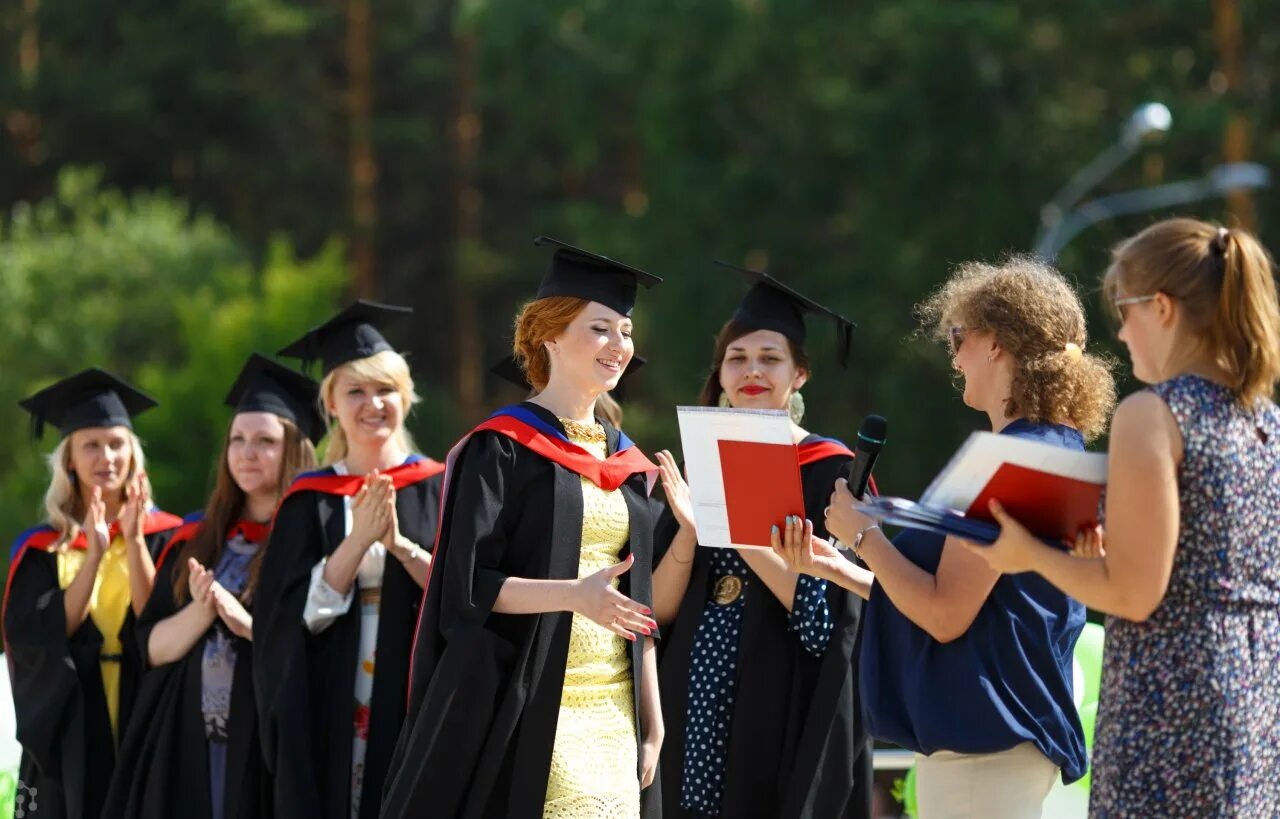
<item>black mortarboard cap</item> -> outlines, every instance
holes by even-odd
[[[311,329],[299,339],[278,351],[277,355],[301,359],[305,368],[318,358],[322,363],[323,373],[327,374],[346,362],[369,357],[383,351],[394,350],[381,333],[381,329],[413,312],[412,308],[382,304],[361,299],[355,302],[324,323]]]
[[[497,361],[488,372],[530,392],[533,388],[528,380],[526,373],[516,360],[514,354],[510,354]],[[647,358],[634,354],[626,369],[620,377],[617,386],[609,393],[619,400],[625,400],[626,386],[628,381],[647,363]]]
[[[226,397],[225,403],[237,412],[268,412],[291,421],[314,443],[319,443],[326,433],[327,425],[318,405],[319,384],[314,380],[255,352],[248,359]]]
[[[847,366],[852,344],[852,333],[856,323],[803,295],[766,273],[743,268],[717,260],[714,264],[742,275],[753,286],[743,298],[733,316],[733,321],[752,328],[772,330],[799,344],[804,343],[806,337],[805,316],[811,313],[833,319],[837,335],[837,358],[842,368]]]
[[[600,303],[624,315],[630,315],[636,301],[637,283],[648,288],[663,281],[660,277],[605,257],[572,246],[552,238],[541,236],[534,240],[535,245],[552,245],[556,247],[534,299],[556,296],[572,296]]]
[[[46,423],[54,425],[65,436],[79,429],[98,427],[124,426],[132,429],[131,418],[158,405],[154,399],[109,372],[96,368],[90,368],[56,383],[19,402],[20,406],[31,414],[33,436],[38,440]]]

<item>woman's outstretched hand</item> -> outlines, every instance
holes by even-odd
[[[657,622],[652,619],[650,609],[630,599],[614,588],[613,581],[629,570],[635,558],[629,554],[623,561],[600,570],[576,581],[573,610],[614,633],[634,642],[637,633],[649,637],[657,627]]]

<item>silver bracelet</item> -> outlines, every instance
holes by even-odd
[[[879,523],[874,523],[859,531],[856,535],[854,540],[850,548],[852,552],[859,560],[863,560],[860,549],[862,541],[865,535],[872,530],[880,529]]]

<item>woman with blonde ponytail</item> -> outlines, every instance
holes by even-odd
[[[182,520],[152,507],[141,445],[130,419],[156,405],[153,400],[106,371],[91,369],[59,382],[20,403],[33,416],[37,438],[46,422],[57,427],[64,437],[49,459],[52,478],[46,497],[46,523],[20,535],[12,553],[4,604],[4,638],[12,676],[18,740],[24,746],[15,805],[24,816],[94,819],[100,815],[117,756],[118,741],[131,716],[145,664],[145,650],[136,639],[135,622],[153,589],[156,557]]]
[[[1152,386],[1122,401],[1111,428],[1105,529],[1082,533],[1096,556],[1083,560],[1062,556],[1032,538],[1021,525],[993,506],[1005,530],[994,547],[973,547],[994,569],[1007,573],[1035,572],[1092,608],[1109,613],[1096,737],[1090,812],[1092,816],[1280,816],[1280,614],[1280,412],[1272,399],[1280,373],[1280,311],[1272,266],[1264,248],[1249,233],[1190,219],[1169,219],[1117,245],[1103,284],[1138,379]]]
[[[330,423],[326,468],[300,476],[283,495],[259,575],[252,629],[254,674],[262,746],[274,788],[274,816],[278,819],[371,819],[378,816],[388,764],[404,718],[412,638],[435,539],[442,465],[418,455],[404,422],[417,397],[407,361],[384,339],[380,328],[412,311],[360,300],[280,352],[287,356],[323,362],[320,404]]]

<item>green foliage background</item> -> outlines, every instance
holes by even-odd
[[[485,410],[519,396],[490,378],[468,394],[480,366],[504,353],[515,308],[531,294],[545,261],[529,240],[547,232],[666,276],[636,310],[638,349],[651,359],[627,407],[629,429],[646,450],[676,445],[673,405],[694,400],[716,332],[742,287],[710,266],[711,258],[765,266],[859,322],[851,370],[834,366],[829,327],[811,330],[816,375],[806,393],[813,430],[848,439],[869,410],[888,416],[892,434],[880,467],[881,487],[894,494],[914,495],[981,418],[962,408],[941,351],[912,337],[912,308],[958,261],[1029,249],[1042,202],[1112,140],[1133,107],[1152,98],[1170,105],[1175,128],[1106,181],[1099,194],[1196,177],[1223,160],[1223,131],[1232,115],[1246,123],[1252,159],[1280,169],[1274,66],[1280,63],[1280,29],[1260,2],[1243,2],[1242,80],[1226,83],[1210,4],[1181,0],[1140,3],[935,0],[832,4],[801,0],[659,0],[642,4],[592,0],[396,0],[314,3],[277,0],[30,0],[1,14],[0,245],[0,408],[0,530],[15,533],[36,520],[44,481],[40,456],[53,442],[31,443],[16,398],[80,367],[105,364],[137,379],[165,404],[140,420],[161,502],[180,513],[200,506],[226,418],[220,399],[248,351],[271,351],[357,292],[352,148],[362,133],[351,106],[353,55],[363,49],[371,66],[369,143],[376,166],[371,295],[419,310],[393,339],[410,353],[425,401],[413,418],[418,441],[437,456]],[[1094,344],[1115,349],[1097,304],[1096,283],[1111,243],[1155,216],[1111,222],[1080,237],[1059,260],[1094,309]],[[1277,233],[1273,193],[1255,195],[1256,226],[1266,241]],[[352,12],[369,11],[369,35],[352,43]],[[1182,211],[1226,219],[1221,201]]]

